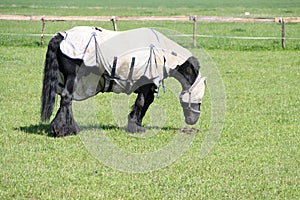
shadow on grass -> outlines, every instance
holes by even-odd
[[[15,129],[15,130],[19,130],[26,133],[31,134],[39,135],[44,136],[52,137],[56,137],[55,135],[51,133],[50,126],[50,124],[37,124],[35,125],[23,126],[16,128]],[[80,130],[82,131],[87,130],[92,130],[94,129],[107,131],[116,130],[126,131],[127,127],[120,127],[116,125],[110,124],[100,124],[98,125],[92,125],[80,126]],[[145,126],[146,130],[148,129],[149,130],[160,129],[166,131],[175,131],[173,132],[180,130],[179,128],[171,127],[159,127]]]
[[[54,137],[53,133],[52,135],[50,129],[50,124],[38,124],[36,125],[22,126],[18,128],[15,128],[15,130],[19,130],[26,133],[40,135],[51,137]]]
[[[108,130],[106,131],[113,130],[121,130],[126,132],[127,128],[126,126],[121,127],[117,125],[109,124],[100,124],[98,125],[94,125],[80,126],[80,128],[82,131],[85,130],[97,129],[101,130]],[[177,131],[181,129],[179,128],[173,127],[167,126],[167,127],[149,126],[144,126],[146,130],[156,130],[171,131]]]

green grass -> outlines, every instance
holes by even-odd
[[[226,118],[223,131],[215,147],[205,158],[200,159],[199,155],[208,132],[212,113],[211,96],[215,91],[207,91],[203,100],[201,119],[196,126],[202,133],[191,135],[181,135],[177,130],[181,125],[181,108],[169,88],[166,94],[161,94],[161,99],[156,99],[145,119],[145,124],[150,131],[143,135],[131,135],[118,128],[119,124],[124,125],[127,112],[121,111],[117,118],[113,113],[112,104],[119,105],[119,98],[111,94],[101,94],[89,100],[75,103],[74,113],[83,130],[79,135],[62,138],[49,137],[49,124],[40,124],[39,115],[43,67],[46,48],[39,45],[40,37],[10,36],[5,33],[40,33],[41,22],[0,21],[0,173],[0,199],[299,199],[300,195],[300,159],[300,116],[299,81],[300,75],[299,40],[287,40],[287,49],[281,50],[280,41],[266,40],[245,40],[198,38],[197,42],[206,50],[217,67],[226,91]],[[189,147],[174,163],[160,170],[144,173],[130,173],[118,171],[100,162],[89,151],[83,143],[89,134],[99,130],[104,133],[108,141],[125,151],[145,154],[162,149],[176,137],[192,141]],[[231,36],[280,37],[280,24],[218,23],[201,23],[198,27],[198,34],[221,36]],[[119,22],[118,26],[120,30],[139,27],[164,27],[186,34],[191,34],[193,23],[183,22],[135,22]],[[46,33],[50,34],[79,25],[95,25],[95,22],[47,22]],[[168,113],[164,128],[158,133],[154,134],[157,129],[149,127],[156,114],[163,110]],[[287,37],[299,37],[299,24],[287,24]],[[202,73],[211,80],[208,84],[212,83],[209,66],[201,59]],[[188,47],[192,46],[190,40],[186,38],[174,38]],[[112,29],[111,22],[98,24],[105,28]],[[89,118],[83,118],[80,112],[90,112]],[[133,94],[129,100],[128,109],[134,98]],[[202,49],[198,48],[192,52],[198,52]],[[167,81],[166,86],[171,86]]]
[[[124,1],[120,0],[114,1],[100,1],[96,0],[82,1],[67,0],[61,1],[37,1],[33,0],[29,1],[18,0],[12,2],[8,0],[3,0],[0,4],[0,14],[45,15],[94,15],[137,16],[144,15],[148,16],[155,15],[202,15],[235,16],[244,16],[244,12],[250,12],[252,17],[270,17],[293,16],[297,16],[299,13],[299,1],[295,0],[284,1],[276,0],[269,1],[249,0],[238,1],[232,0],[211,0],[213,1],[195,0],[184,1],[178,0],[167,0],[161,1],[157,0],[151,1],[142,0],[144,1],[132,0]]]
[[[206,1],[200,0],[201,1],[193,0],[188,0],[184,2],[179,0],[172,0],[174,1],[166,0],[161,1],[157,0],[154,0],[150,2],[145,0],[129,0],[125,2],[118,0],[114,1],[100,0],[91,0],[83,2],[79,0],[64,0],[63,2],[58,0],[54,0],[50,2],[45,0],[40,1],[32,0],[25,1],[21,0],[14,0],[14,2],[7,0],[2,0],[1,5],[12,5],[26,7],[61,7],[65,6],[82,7],[114,7],[147,8],[155,8],[160,6],[162,7],[177,8],[184,7],[188,8],[192,8],[196,5],[197,7],[212,8],[235,7],[265,8],[279,8],[277,7],[286,8],[293,7],[300,4],[297,0],[289,0],[284,2],[279,0],[266,1],[252,0],[235,1],[231,0],[225,0],[221,1],[217,0]]]

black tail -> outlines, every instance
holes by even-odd
[[[49,120],[53,111],[56,98],[56,89],[58,82],[58,75],[59,65],[57,57],[57,53],[59,48],[59,45],[63,38],[60,34],[56,34],[50,41],[48,45],[48,49],[46,55],[45,65],[44,70],[44,76],[42,93],[41,102],[42,100],[41,111],[41,119],[43,122]]]

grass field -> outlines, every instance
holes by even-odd
[[[120,113],[115,113],[120,100],[128,98],[111,94],[103,94],[83,102],[75,102],[74,113],[83,130],[79,135],[62,138],[54,138],[49,135],[49,124],[40,124],[39,114],[43,67],[46,49],[40,45],[40,37],[31,37],[11,34],[40,34],[41,22],[0,21],[0,199],[300,199],[300,126],[299,122],[300,98],[299,80],[300,76],[300,40],[288,40],[288,38],[299,38],[300,24],[286,24],[287,36],[286,49],[282,50],[280,40],[248,40],[217,38],[197,38],[198,48],[192,49],[192,40],[187,38],[173,38],[199,55],[203,75],[208,77],[208,84],[215,83],[214,76],[219,75],[225,88],[226,98],[226,115],[223,131],[211,141],[216,143],[205,157],[200,155],[210,135],[210,123],[215,113],[214,96],[219,89],[210,85],[203,100],[201,118],[196,127],[202,132],[186,136],[178,131],[182,126],[181,109],[171,90],[171,82],[166,82],[167,92],[154,102],[145,120],[145,125],[149,131],[144,135],[129,135],[122,128],[126,120],[127,108],[122,108]],[[169,1],[134,4],[138,1],[119,1],[103,4],[90,0],[83,5],[81,1],[64,1],[66,6],[75,8],[62,8],[59,1],[38,3],[34,1],[14,1],[15,7],[9,0],[0,2],[0,14],[41,14],[45,12],[52,15],[93,15],[103,13],[110,16],[113,10],[119,15],[152,15],[177,14],[204,13],[212,15],[238,16],[249,10],[257,16],[297,16],[300,7],[298,1],[265,1],[261,3],[257,1],[245,1],[236,5],[233,0],[199,2],[196,7],[192,6],[196,1],[177,1],[169,6]],[[133,153],[127,158],[130,165],[130,156],[161,151],[178,140],[183,149],[180,156],[169,164],[161,163],[161,169],[145,173],[133,173],[136,166],[129,166],[127,171],[118,166],[109,165],[120,163],[115,154],[107,155],[106,159],[114,162],[109,164],[99,161],[93,152],[109,152],[109,149],[90,150],[87,144],[90,135],[96,132],[123,151]],[[227,23],[200,23],[197,32],[204,35],[225,36],[281,37],[281,24]],[[128,22],[118,22],[118,29],[123,30],[139,27],[152,27],[167,28],[185,34],[191,34],[193,24],[188,22]],[[46,33],[51,34],[79,25],[95,25],[94,22],[47,22]],[[161,130],[152,126],[158,114],[164,117],[165,122]],[[108,29],[113,29],[110,21],[95,24]],[[89,117],[83,118],[80,112],[90,113]],[[209,57],[200,56],[198,52],[205,52]],[[153,125],[161,126],[159,119]],[[83,13],[76,12],[84,6]],[[153,163],[150,159],[141,163]],[[99,7],[89,10],[95,4]],[[128,101],[134,101],[134,94]],[[215,65],[218,71],[211,70]],[[46,37],[47,42],[51,37]]]
[[[249,0],[238,1],[232,0],[212,0],[208,1],[190,0],[183,1],[179,0],[154,0],[150,1],[144,0],[129,0],[125,1],[119,0],[114,1],[94,0],[83,1],[77,0],[68,0],[60,1],[56,0],[50,1],[42,0],[44,1],[28,0],[29,1],[17,0],[13,1],[7,0],[2,0],[0,3],[0,13],[5,14],[43,15],[81,15],[85,16],[94,15],[136,16],[145,15],[149,16],[156,15],[196,15],[240,16],[244,16],[244,12],[250,12],[252,17],[271,17],[296,16],[300,14],[299,0],[290,0],[286,1],[276,0],[269,1]]]

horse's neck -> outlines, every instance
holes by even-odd
[[[179,83],[180,81],[181,87],[182,85],[182,90],[188,90],[191,86],[191,85],[188,81],[184,76],[184,75],[179,72],[175,69],[171,71],[170,76],[171,77],[175,78]]]

